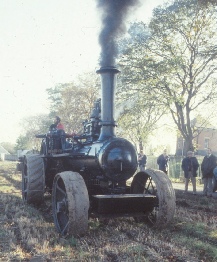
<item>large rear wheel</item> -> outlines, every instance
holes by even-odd
[[[23,201],[29,204],[38,204],[43,203],[44,199],[45,179],[44,166],[43,160],[40,155],[34,154],[30,155],[26,155],[23,162],[22,167],[22,195]]]
[[[156,196],[157,200],[151,211],[144,213],[145,216],[141,218],[139,217],[134,219],[140,222],[146,222],[151,225],[159,227],[163,227],[170,223],[174,216],[176,204],[175,192],[173,188],[170,180],[167,175],[163,172],[158,170],[148,169],[144,171],[137,173],[134,177],[131,186],[131,192],[135,194],[148,194]]]
[[[85,182],[80,174],[75,172],[70,171],[66,171],[60,173],[55,176],[53,184],[52,197],[52,206],[55,226],[56,226],[58,232],[62,235],[69,235],[80,236],[85,234],[88,228],[88,216],[89,202],[89,198]]]

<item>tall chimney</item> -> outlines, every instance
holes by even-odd
[[[114,67],[101,67],[100,69],[96,71],[97,73],[101,75],[101,127],[102,125],[101,130],[99,138],[99,141],[102,141],[106,139],[111,137],[115,137],[115,128],[116,124],[114,118],[114,98],[116,83],[116,74],[120,72],[119,70]]]

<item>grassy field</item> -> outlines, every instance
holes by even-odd
[[[207,262],[212,262],[217,261],[217,199],[206,198],[202,196],[184,195],[180,191],[176,190],[177,204],[176,215],[173,222],[167,228],[162,230],[150,228],[144,224],[134,222],[133,218],[123,218],[110,220],[105,223],[96,219],[90,219],[88,232],[83,238],[62,238],[55,230],[53,222],[51,204],[51,196],[46,194],[45,203],[39,207],[30,206],[22,203],[21,194],[21,173],[15,171],[16,166],[16,162],[0,162],[0,261],[30,261],[34,262],[51,261],[101,261],[105,262],[110,261],[114,262],[125,261],[147,261],[160,262],[165,261],[192,262],[196,261]]]

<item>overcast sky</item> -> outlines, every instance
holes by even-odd
[[[1,124],[0,133],[0,142],[15,142],[21,131],[21,121],[24,117],[48,112],[48,106],[46,89],[53,87],[59,83],[64,83],[72,81],[80,73],[87,71],[94,71],[99,67],[98,62],[100,51],[98,43],[98,36],[101,24],[100,22],[99,11],[96,7],[97,1],[92,0],[6,0],[0,0],[0,113]],[[163,3],[163,0],[140,0],[144,4],[135,12],[129,17],[128,21],[141,20],[146,21],[150,18],[153,7]]]

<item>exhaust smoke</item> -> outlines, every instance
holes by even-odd
[[[117,56],[118,52],[117,42],[118,38],[126,32],[126,26],[125,21],[128,14],[130,10],[134,12],[134,8],[138,6],[141,0],[98,0],[98,7],[101,11],[102,19],[102,28],[101,32],[99,36],[99,42],[101,47],[100,66],[103,67],[111,66],[115,66],[115,60]]]

